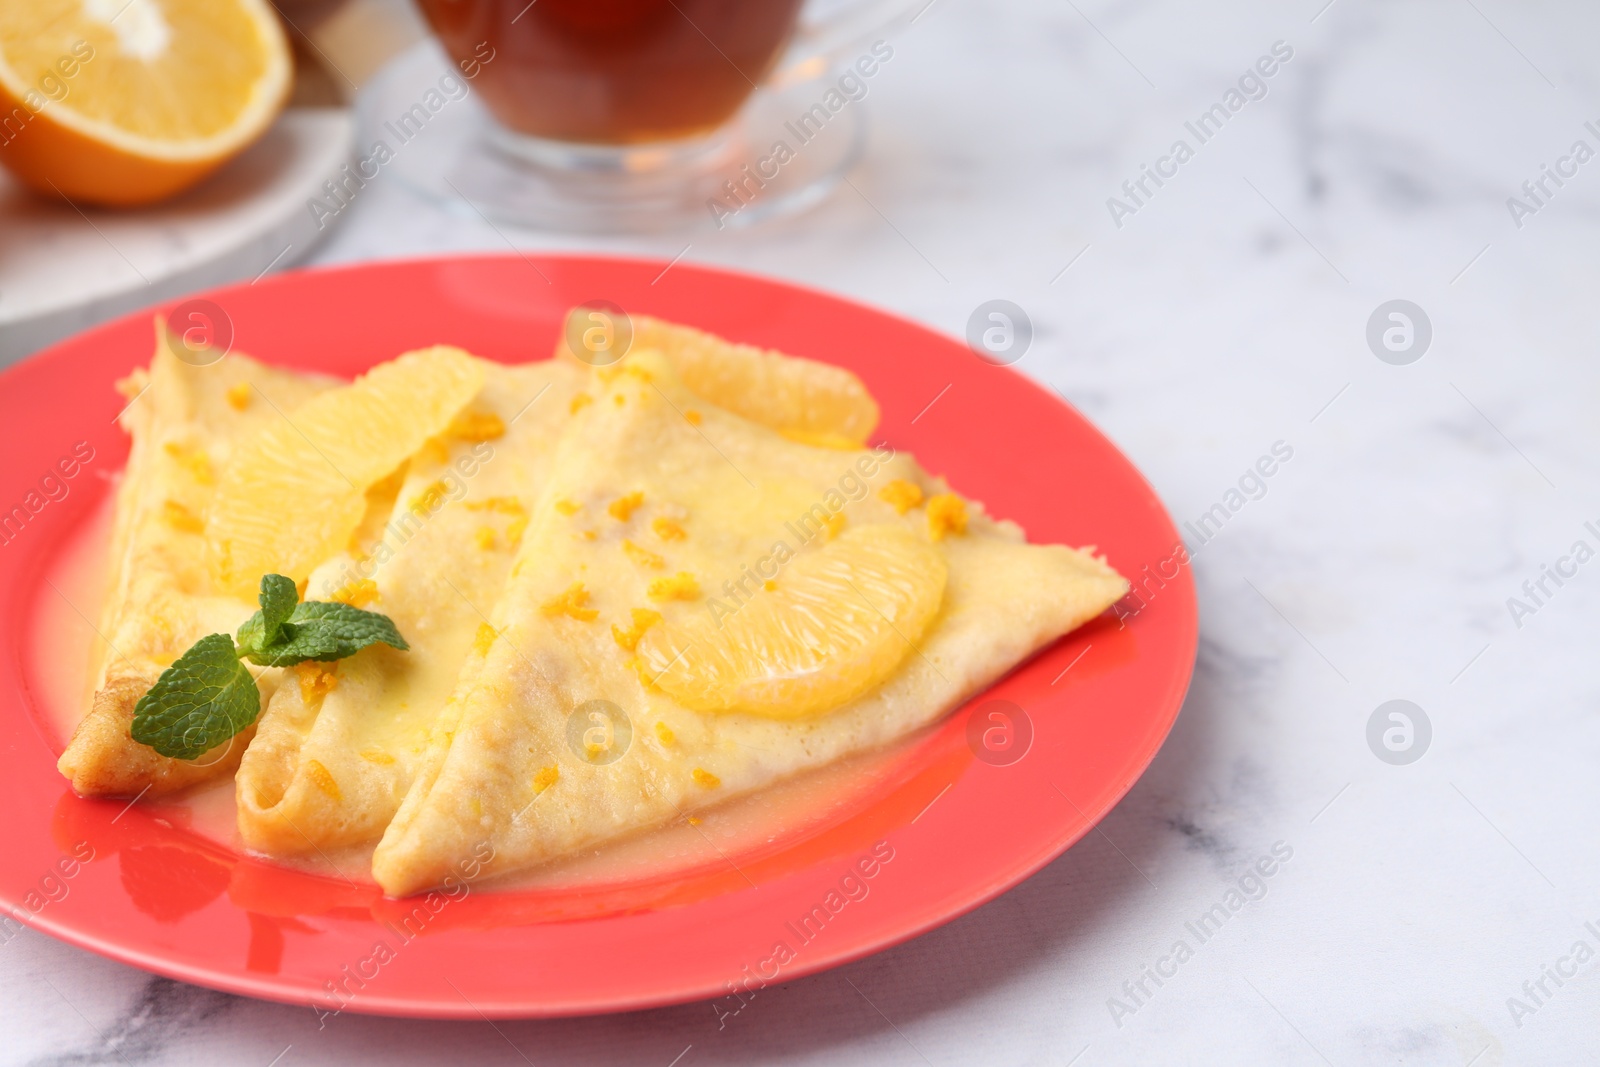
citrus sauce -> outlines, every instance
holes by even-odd
[[[674,822],[493,880],[485,889],[555,892],[661,881],[716,866],[738,870],[747,858],[761,857],[809,837],[849,817],[906,770],[908,752],[925,736],[920,732],[884,749],[842,760]],[[93,694],[88,665],[104,644],[98,635],[116,496],[111,490],[48,561],[38,599],[27,662],[42,724],[48,727],[57,751],[64,749]],[[237,830],[234,783],[230,775],[171,797],[139,801],[139,808],[160,822],[195,834],[239,855],[247,853]],[[282,866],[373,887],[370,866],[373,844],[303,857],[262,857]]]

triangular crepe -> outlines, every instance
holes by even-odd
[[[294,375],[207,350],[177,352],[162,330],[152,370],[128,383],[136,445],[118,502],[112,583],[106,611],[111,634],[103,684],[59,767],[84,793],[165,793],[233,770],[253,731],[247,730],[191,761],[171,761],[132,740],[128,727],[138,701],[164,668],[200,636],[231,631],[252,613],[262,574],[278,572],[303,581],[323,557],[360,542],[365,515],[388,516],[398,482],[390,476],[424,442],[443,431],[482,384],[480,362],[457,349],[440,346],[399,356],[349,383]],[[264,704],[278,686],[281,670],[256,674]]]
[[[390,617],[412,646],[407,653],[377,645],[335,665],[304,665],[296,671],[299,683],[280,686],[264,713],[236,778],[239,828],[247,846],[274,853],[301,853],[373,841],[382,833],[408,788],[434,716],[446,700],[478,630],[498,599],[532,506],[546,478],[572,403],[588,375],[555,360],[510,367],[484,362],[485,384],[453,431],[412,458],[386,524],[372,535],[360,559],[345,555],[323,564],[310,578],[309,598],[339,598]]]
[[[494,874],[522,868],[641,829],[895,739],[934,720],[1040,647],[1103,611],[1127,590],[1127,582],[1094,556],[1060,546],[1029,546],[1015,524],[991,521],[893,450],[845,451],[804,445],[695,399],[659,355],[643,354],[597,374],[610,382],[570,424],[482,647],[468,658],[449,704],[441,711],[417,778],[375,852],[373,872],[386,893],[404,895],[427,888],[490,853]],[[760,598],[780,541],[795,558],[824,550],[835,532],[870,528],[931,545],[949,574],[937,616],[881,683],[835,710],[801,718],[691,710],[642,677],[635,651],[644,608],[664,615],[663,627],[687,625],[710,610],[709,597]],[[599,750],[586,738],[597,709],[612,725]]]
[[[119,487],[106,589],[91,675],[94,692],[90,706],[57,766],[82,795],[159,795],[232,771],[250,737],[244,733],[193,761],[171,760],[132,740],[128,732],[135,704],[168,665],[204,634],[233,631],[256,609],[255,603],[219,592],[204,564],[203,518],[214,495],[217,477],[237,443],[334,384],[333,380],[269,367],[236,353],[205,363],[211,352],[175,354],[163,324],[158,321],[156,350],[149,370],[137,370],[118,387],[130,401],[118,420],[133,439],[130,456]],[[259,681],[264,694],[271,692],[280,672],[267,670]]]

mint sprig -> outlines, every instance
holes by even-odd
[[[382,643],[403,651],[409,647],[389,617],[336,602],[300,602],[294,582],[283,575],[269,574],[262,577],[259,601],[262,608],[239,628],[236,641],[223,632],[203,637],[166,669],[151,689],[136,703],[131,729],[133,739],[170,758],[193,760],[250,726],[260,713],[260,693],[244,659],[263,666],[288,666],[309,660],[330,661],[345,658],[370,645]]]
[[[330,661],[344,658],[371,644],[384,643],[403,651],[409,647],[390,619],[383,615],[336,602],[306,602],[295,604],[286,618],[276,621],[266,606],[263,592],[263,608],[240,629],[239,654],[262,666],[286,666],[307,660]]]

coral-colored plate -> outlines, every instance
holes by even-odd
[[[150,358],[151,313],[132,315],[64,342],[0,374],[0,786],[0,901],[15,920],[137,967],[235,993],[351,1011],[428,1017],[527,1017],[617,1011],[727,995],[816,972],[901,942],[979,906],[1034,873],[1085,834],[1131,787],[1171,729],[1191,675],[1198,632],[1194,589],[1186,568],[1153,578],[1180,542],[1166,511],[1131,462],[1076,412],[1018,374],[979,359],[964,344],[864,306],[783,283],[693,266],[607,258],[506,256],[393,262],[290,273],[205,294],[231,318],[235,348],[271,362],[349,376],[405,350],[446,341],[502,362],[545,358],[568,307],[596,299],[851,368],[882,402],[881,437],[1040,541],[1097,545],[1125,575],[1148,573],[1144,599],[1123,623],[1110,614],[1054,645],[903,749],[848,808],[806,834],[666,879],[639,879],[575,891],[474,889],[458,901],[387,901],[372,887],[285,869],[218,845],[144,804],[78,799],[53,766],[63,744],[44,709],[34,650],[49,597],[48,568],[98,509],[128,451],[111,382]],[[40,483],[82,441],[95,458],[72,479]]]

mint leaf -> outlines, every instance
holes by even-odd
[[[263,631],[266,643],[270,644],[276,640],[279,628],[290,617],[300,600],[296,585],[292,579],[280,574],[267,574],[262,577],[259,598],[264,619]]]
[[[383,643],[403,651],[409,647],[390,619],[383,615],[336,602],[303,602],[296,606],[286,622],[282,624],[277,641],[259,650],[247,650],[245,654],[255,663],[270,666],[285,666],[308,660],[328,661],[344,658],[372,644]]]
[[[254,723],[260,711],[260,695],[252,675],[237,656],[231,636],[222,633],[205,636],[163,672],[155,684],[136,704],[131,730],[133,739],[170,758],[195,759]]]
[[[131,730],[133,739],[167,757],[193,760],[254,723],[260,711],[260,693],[242,657],[262,666],[288,666],[308,660],[330,661],[344,658],[370,645],[382,642],[405,652],[409,647],[389,617],[336,602],[300,602],[294,582],[284,575],[263,575],[259,597],[261,608],[238,629],[238,647],[227,633],[205,636],[173,663],[136,705]]]
[[[261,609],[239,628],[238,637],[241,654],[260,654],[280,640],[282,624],[290,617],[299,599],[297,588],[292,579],[280,574],[267,574],[262,577],[259,598]]]

